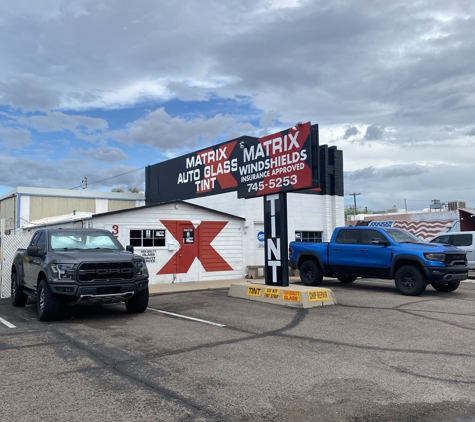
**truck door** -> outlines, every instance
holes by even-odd
[[[39,274],[44,259],[44,255],[46,243],[46,236],[44,231],[35,233],[35,234],[31,242],[31,246],[37,246],[40,252],[38,256],[29,256],[26,251],[23,260],[24,276],[24,280],[27,287],[31,289],[36,290],[38,274]]]
[[[365,273],[370,276],[379,277],[388,277],[390,273],[391,263],[392,247],[387,245],[388,241],[384,234],[376,230],[370,229],[362,230],[359,259],[360,259],[361,266],[365,267]],[[381,242],[379,243],[373,243],[373,241]]]
[[[360,230],[342,229],[338,232],[335,242],[329,242],[329,262],[333,272],[336,274],[355,275],[361,273],[359,257],[360,253],[358,241]]]

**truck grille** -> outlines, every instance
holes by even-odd
[[[126,281],[133,280],[135,275],[135,269],[132,262],[122,262],[108,263],[104,262],[94,263],[86,263],[81,263],[78,269],[78,281],[83,282],[106,281]]]
[[[444,261],[447,266],[461,265],[463,266],[467,265],[467,259],[466,254],[446,254],[445,259]]]

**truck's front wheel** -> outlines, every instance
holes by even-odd
[[[21,287],[18,282],[18,280],[17,273],[13,273],[11,276],[11,298],[13,306],[18,307],[24,307],[26,304],[28,297],[23,291]]]
[[[141,291],[136,294],[131,298],[125,301],[125,304],[128,312],[133,313],[142,313],[147,309],[149,300],[149,289],[147,288]]]
[[[60,315],[61,309],[61,304],[59,299],[52,293],[50,288],[45,279],[40,281],[38,288],[37,307],[37,316],[40,321],[52,321],[58,319]]]
[[[307,260],[301,265],[300,270],[300,278],[303,283],[308,286],[315,286],[320,285],[323,279],[323,275],[318,265],[315,261],[311,260]]]
[[[395,284],[400,293],[404,295],[413,296],[417,296],[423,293],[426,289],[427,284],[424,276],[420,270],[416,267],[411,265],[405,265],[400,268],[396,273],[395,278]]]

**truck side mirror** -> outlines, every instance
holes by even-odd
[[[389,246],[390,244],[390,242],[386,240],[378,239],[373,239],[371,242],[372,244],[385,246]]]
[[[130,245],[127,245],[126,248],[126,250],[132,253],[134,253],[134,246]]]
[[[38,246],[35,246],[31,245],[27,247],[27,254],[30,256],[39,256],[39,250]]]

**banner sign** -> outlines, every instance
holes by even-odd
[[[245,136],[205,149],[150,166],[146,167],[146,204],[188,199],[233,191],[237,191],[240,198],[249,198],[277,193],[318,187],[318,125],[311,126],[309,122],[260,138]]]
[[[312,150],[310,132],[310,123],[297,125],[293,128],[257,139],[256,142],[242,145],[242,163],[239,169],[238,198],[246,198],[268,195],[281,192],[293,191],[315,187],[312,178]]]

